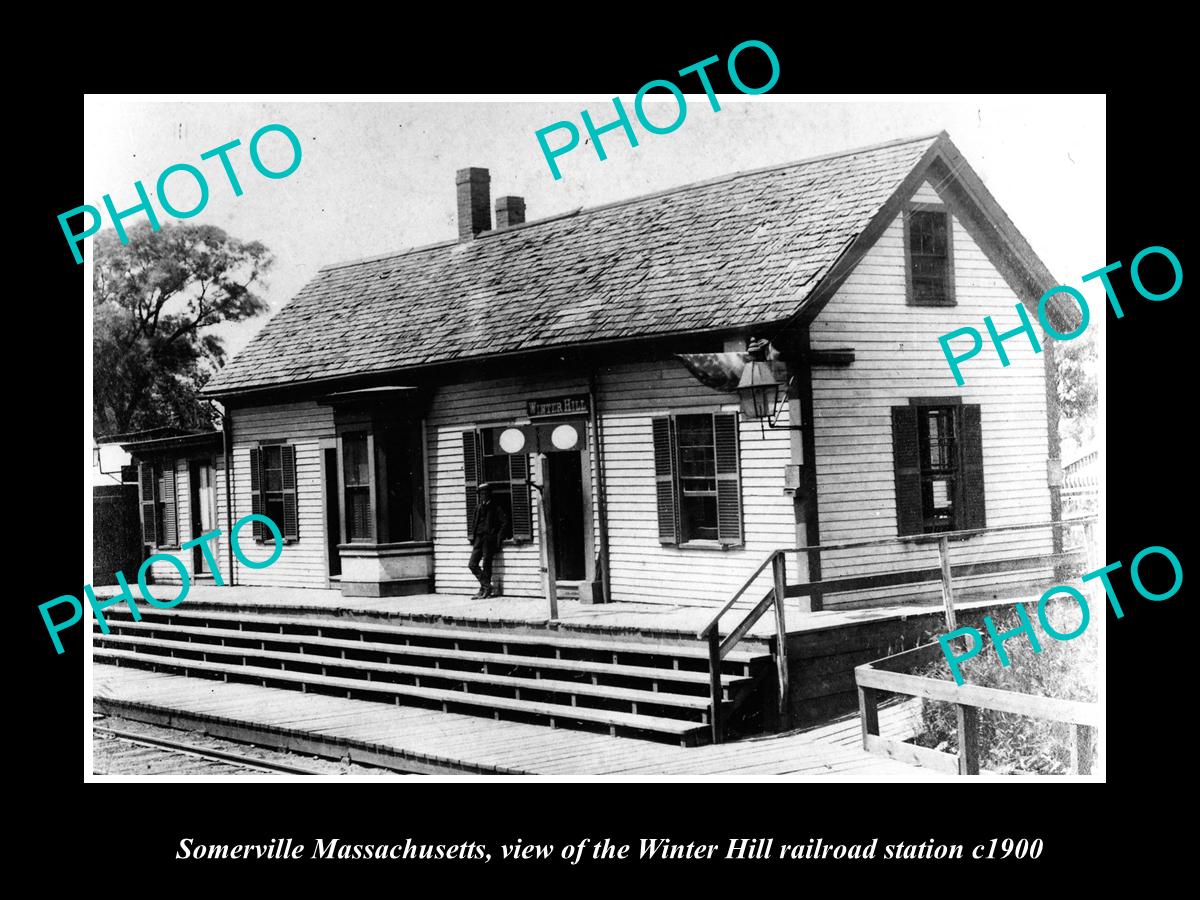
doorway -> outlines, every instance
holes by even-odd
[[[215,468],[211,460],[192,460],[189,473],[192,535],[198,537],[217,528],[216,494],[215,487]],[[201,546],[197,545],[193,550],[193,573],[198,576],[213,577]],[[219,537],[209,543],[210,551],[214,558],[219,558]]]
[[[325,483],[327,552],[330,577],[341,576],[340,558],[338,548],[341,538],[340,496],[338,478],[337,447],[324,448],[324,467]]]
[[[551,459],[549,485],[551,500],[551,516],[554,530],[556,578],[560,581],[582,581],[586,579],[585,511],[582,473],[582,454],[578,452],[562,452],[549,455]]]

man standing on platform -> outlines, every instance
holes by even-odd
[[[483,483],[478,488],[479,498],[469,533],[473,548],[469,563],[470,570],[480,582],[480,589],[473,599],[481,599],[501,595],[492,585],[492,566],[494,554],[500,550],[508,521],[506,512],[501,505],[493,501],[491,484]]]

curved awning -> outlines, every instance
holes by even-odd
[[[736,390],[746,364],[751,358],[748,352],[730,352],[683,354],[675,354],[683,363],[697,380],[709,387],[721,391],[732,392]]]

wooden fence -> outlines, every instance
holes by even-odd
[[[979,709],[987,709],[1071,724],[1072,770],[1079,774],[1090,774],[1092,731],[1102,722],[1098,703],[1063,700],[968,684],[958,685],[952,681],[916,675],[911,672],[943,656],[940,644],[932,643],[855,668],[858,689],[864,749],[905,762],[951,774],[974,775],[980,773],[979,728]],[[951,703],[957,708],[958,756],[884,737],[879,734],[878,707],[881,692],[885,692]]]
[[[855,668],[864,748],[909,763],[953,774],[974,775],[980,773],[979,728],[979,709],[986,709],[1071,724],[1071,769],[1078,774],[1090,774],[1093,731],[1102,721],[1098,703],[1064,700],[950,681],[913,674],[916,670],[944,656],[940,643],[935,642]],[[880,736],[877,705],[883,692],[951,703],[957,708],[958,756]],[[1082,545],[1048,558],[1059,575],[1082,562],[1092,569],[1099,568],[1093,529],[1096,517],[1090,514],[1054,524],[1082,537]],[[944,537],[939,544],[943,566],[943,594],[947,632],[956,629],[952,579],[958,568],[950,566]]]

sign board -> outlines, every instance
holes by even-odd
[[[527,400],[527,414],[531,419],[553,417],[586,416],[590,415],[590,403],[588,393],[552,398]]]
[[[495,427],[491,429],[493,447],[508,455],[560,452],[577,452],[585,447],[587,419],[571,418],[541,423]]]

